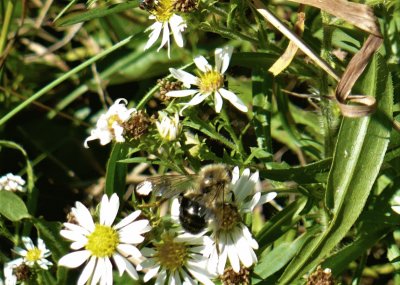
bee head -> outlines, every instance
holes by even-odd
[[[201,183],[200,188],[203,193],[208,193],[212,191],[224,189],[227,184],[231,181],[231,174],[225,165],[219,164],[215,164],[204,167],[202,170],[201,177]]]

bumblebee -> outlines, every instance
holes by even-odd
[[[196,234],[202,231],[207,225],[209,219],[218,216],[218,211],[223,209],[226,198],[230,191],[230,185],[232,177],[231,172],[225,164],[213,164],[202,167],[198,174],[184,175],[169,175],[150,177],[138,185],[136,189],[140,193],[140,188],[151,186],[152,191],[158,195],[163,199],[169,199],[179,195],[180,204],[179,219],[182,227],[189,233]]]

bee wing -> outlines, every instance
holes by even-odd
[[[166,199],[173,197],[185,192],[190,189],[193,189],[196,175],[165,175],[163,176],[157,176],[148,178],[142,182],[137,185],[136,190],[138,193],[145,192],[149,193],[151,191],[156,195]]]

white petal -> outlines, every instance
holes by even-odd
[[[187,26],[186,26],[185,22],[182,17],[175,14],[173,15],[172,15],[169,21],[174,39],[176,43],[179,47],[183,47],[184,43],[183,42],[182,32],[184,31]]]
[[[277,195],[277,193],[275,192],[271,192],[265,195],[262,195],[258,203],[258,204],[263,205],[261,204],[267,203],[273,200]]]
[[[160,268],[160,266],[155,266],[157,267],[151,268],[146,272],[146,273],[143,279],[145,283],[151,279],[156,276]]]
[[[199,90],[195,89],[190,89],[186,90],[180,90],[170,91],[165,94],[166,96],[173,97],[184,97],[194,95],[194,94],[199,92]]]
[[[142,256],[141,252],[134,246],[126,244],[119,244],[117,247],[118,251],[124,255],[126,257],[133,257],[138,258]]]
[[[245,239],[246,239],[248,244],[254,249],[258,249],[258,244],[256,240],[252,237],[252,235],[247,227],[248,226],[242,225],[241,228],[242,234]]]
[[[86,236],[90,234],[91,232],[85,228],[79,225],[70,223],[63,223],[63,226],[68,230],[69,230],[80,233],[81,235]]]
[[[225,244],[220,243],[222,244],[218,245],[215,246],[220,246],[220,254],[218,260],[218,265],[217,270],[218,274],[222,275],[224,271],[226,263],[227,258],[227,254],[228,254],[226,247],[225,249]],[[218,254],[218,253],[215,249],[215,254],[219,255]]]
[[[204,73],[205,73],[212,70],[212,68],[211,66],[205,58],[206,57],[201,56],[197,56],[194,58],[194,62],[198,69]]]
[[[165,281],[167,276],[166,275],[166,270],[163,270],[162,272],[161,270],[156,280],[155,284],[158,284],[156,285],[161,284],[159,285],[164,284]]]
[[[97,263],[95,267],[91,282],[91,285],[94,285],[98,283],[104,274],[106,274],[106,267],[105,258],[97,258]]]
[[[139,216],[141,212],[140,210],[136,210],[123,219],[117,224],[114,227],[116,230],[124,227],[132,222]]]
[[[231,183],[234,184],[236,184],[237,180],[238,181],[240,177],[239,173],[239,169],[236,165],[232,171],[232,179]]]
[[[23,239],[22,240],[26,249],[31,250],[35,247],[32,240],[31,239],[31,238],[25,236],[21,238]]]
[[[100,281],[101,281],[101,284],[108,285],[113,285],[113,271],[112,264],[110,260],[111,259],[106,258],[105,261],[105,274],[103,274]]]
[[[114,193],[112,196],[111,196],[106,209],[104,209],[105,214],[104,214],[106,217],[104,221],[104,224],[108,226],[111,226],[113,223],[118,212],[119,207],[120,203],[118,195]],[[102,209],[100,209],[100,216],[102,213]]]
[[[146,50],[152,46],[157,40],[158,39],[162,29],[163,24],[160,22],[156,22],[151,26],[149,27],[150,31],[151,29],[152,31],[149,36],[149,39],[146,44],[144,48],[144,50]]]
[[[93,232],[95,227],[92,216],[91,215],[89,211],[82,203],[78,202],[75,203],[75,208],[70,209],[73,212],[74,216],[78,223],[80,225],[85,228],[91,232]]]
[[[135,221],[126,226],[119,230],[120,235],[124,236],[125,235],[130,235],[134,236],[135,235],[139,235],[149,231],[151,228],[149,225],[149,221],[144,219],[136,221]]]
[[[231,240],[227,245],[227,249],[226,249],[228,253],[228,257],[233,270],[236,272],[239,272],[240,270],[240,264],[239,260],[238,253],[236,250],[235,243],[235,241]]]
[[[215,62],[216,70],[220,72],[222,74],[224,74],[227,69],[229,65],[230,59],[233,51],[233,47],[229,46],[227,46],[223,48],[219,48],[215,50]]]
[[[96,263],[96,257],[92,256],[89,261],[84,268],[77,282],[78,285],[82,285],[86,284],[86,283],[92,275],[93,274]]]
[[[169,49],[169,29],[168,22],[164,22],[163,25],[163,30],[162,41],[158,49],[156,50],[158,51],[166,44],[168,44],[168,51]],[[168,57],[170,57],[169,55],[169,51],[168,53]]]
[[[182,275],[183,281],[183,285],[195,285],[198,283],[192,279],[184,270],[180,270],[180,274]]]
[[[247,106],[245,105],[237,95],[230,91],[223,88],[220,88],[217,92],[223,97],[226,99],[238,109],[243,112],[247,112],[248,110]]]
[[[86,238],[72,243],[71,242],[70,248],[74,250],[78,250],[84,247],[87,243],[87,239]]]
[[[60,233],[60,235],[67,239],[68,239],[75,242],[77,241],[82,242],[87,241],[87,238],[79,232],[67,230],[61,230]]]
[[[182,283],[178,270],[177,269],[174,273],[174,277],[175,283],[177,285],[181,285]]]
[[[223,101],[219,93],[217,92],[215,92],[214,97],[214,101],[216,113],[220,113],[221,110],[223,105]]]
[[[195,85],[198,86],[199,82],[199,78],[183,70],[181,70],[173,68],[169,68],[169,70],[173,77],[182,82],[185,88],[190,88],[191,85]]]
[[[186,104],[186,105],[191,106],[193,106],[199,104],[205,100],[210,94],[203,94],[199,93],[197,94],[187,103]]]
[[[87,250],[82,250],[84,251],[79,251],[70,253],[66,255],[59,259],[58,264],[59,266],[63,266],[71,268],[75,268],[80,266],[81,265],[91,256],[91,252]]]
[[[205,269],[195,265],[196,264],[191,264],[191,266],[188,266],[188,271],[198,280],[202,283],[208,285],[214,285],[214,283],[208,278],[209,274]],[[189,261],[188,263],[190,263]]]

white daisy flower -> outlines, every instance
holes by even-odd
[[[26,188],[24,186],[26,182],[20,176],[12,174],[12,172],[0,177],[0,191],[3,190],[17,192],[15,191],[26,192]]]
[[[99,139],[101,145],[105,145],[109,143],[113,140],[124,143],[125,139],[123,135],[124,131],[123,124],[125,122],[130,118],[132,113],[137,112],[136,108],[127,109],[127,100],[123,98],[118,98],[115,102],[108,110],[106,113],[101,115],[96,124],[96,128],[91,131],[91,135],[85,140],[84,145],[87,149],[89,147],[87,143],[89,141]]]
[[[174,13],[173,4],[174,4],[173,0],[158,0],[155,4],[153,8],[148,11],[152,14],[148,18],[157,21],[145,31],[151,31],[148,41],[145,46],[145,50],[151,47],[157,40],[162,32],[162,39],[161,44],[157,50],[158,52],[167,43],[168,53],[168,57],[170,57],[170,30],[171,30],[176,43],[179,47],[183,47],[184,43],[183,42],[182,32],[186,29],[187,26],[185,20],[180,16]]]
[[[175,113],[174,117],[170,117],[164,112],[159,112],[159,121],[156,122],[157,129],[162,139],[166,141],[172,141],[176,140],[176,139],[180,133],[181,129],[181,125],[179,121],[179,117],[178,113]]]
[[[182,233],[176,236],[173,232],[168,232],[163,234],[161,242],[155,244],[154,248],[146,248],[142,249],[142,254],[148,258],[138,265],[136,269],[145,271],[144,282],[148,282],[151,278],[156,278],[154,285],[171,284],[198,284],[198,280],[202,284],[212,285],[215,282],[210,281],[217,276],[215,270],[206,270],[206,264],[207,260],[203,253],[204,249],[211,244],[210,238],[202,234],[194,235],[187,233]]]
[[[136,246],[144,240],[143,234],[150,230],[149,221],[144,219],[135,221],[139,216],[142,211],[138,210],[132,213],[113,226],[119,207],[119,200],[118,195],[114,194],[108,199],[107,195],[103,195],[100,206],[99,215],[99,222],[95,223],[88,209],[81,202],[76,202],[75,207],[70,210],[78,224],[64,223],[66,230],[61,230],[60,234],[64,237],[72,241],[71,248],[77,250],[62,257],[58,263],[59,265],[74,268],[78,267],[86,261],[88,261],[79,278],[77,284],[81,285],[85,284],[90,279],[92,284],[113,284],[113,276],[111,258],[112,258],[121,276],[125,270],[134,279],[138,279],[138,275],[134,267],[131,262],[138,262],[142,257],[142,255]]]
[[[248,108],[247,107],[236,94],[224,88],[224,74],[228,67],[233,50],[233,48],[229,46],[222,48],[217,48],[215,51],[215,65],[214,70],[203,56],[198,56],[194,58],[194,62],[200,71],[199,78],[185,71],[172,68],[169,69],[173,77],[182,82],[185,87],[190,88],[192,84],[199,88],[194,89],[170,91],[166,93],[166,96],[177,97],[182,97],[195,95],[189,102],[184,105],[180,112],[182,114],[183,110],[190,106],[198,105],[211,95],[214,95],[214,103],[216,112],[219,113],[222,108],[223,102],[222,98],[226,99],[238,109],[243,112],[247,112]]]
[[[207,248],[205,255],[209,258],[208,263],[208,268],[217,268],[218,274],[222,275],[226,266],[228,259],[232,269],[236,272],[240,271],[241,265],[247,268],[251,266],[257,262],[257,257],[254,250],[258,249],[258,244],[247,227],[242,221],[243,214],[252,212],[256,206],[273,200],[276,196],[275,192],[269,193],[263,196],[259,191],[259,176],[258,172],[251,174],[249,169],[245,169],[240,177],[238,167],[235,167],[232,173],[232,202],[223,204],[223,210],[218,213],[211,224],[213,231],[211,236],[214,241],[213,246]]]
[[[28,237],[21,237],[25,248],[16,247],[13,251],[21,257],[14,260],[8,263],[9,266],[16,267],[20,266],[21,264],[25,264],[32,268],[36,265],[45,270],[47,270],[53,263],[45,259],[52,254],[46,247],[42,239],[38,238],[37,241],[37,246],[35,246],[32,240]]]

